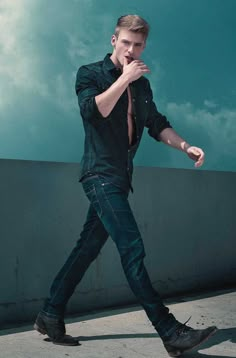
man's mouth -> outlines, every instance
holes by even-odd
[[[130,63],[135,59],[131,56],[125,56],[129,64]]]

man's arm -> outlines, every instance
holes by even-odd
[[[159,135],[159,140],[168,145],[181,151],[186,152],[190,145],[173,130],[173,128],[165,128]]]
[[[159,135],[159,139],[164,143],[172,147],[182,151],[186,153],[191,159],[195,161],[195,167],[199,167],[203,165],[205,157],[205,155],[202,149],[194,146],[192,146],[189,144],[182,138],[171,128],[164,128]]]
[[[103,118],[107,118],[111,112],[121,96],[128,86],[129,84],[129,80],[123,73],[107,90],[100,94],[95,97],[95,101],[98,109]]]
[[[101,93],[98,87],[96,79],[95,74],[91,69],[86,66],[80,67],[77,73],[75,88],[78,97],[78,101],[82,118],[89,121],[93,121],[97,119],[102,119],[107,118],[113,109],[122,94],[126,89],[130,83],[136,80],[146,73],[150,72],[148,68],[142,61],[136,60],[128,64],[126,57],[124,61],[123,71],[122,75],[105,91]]]
[[[173,130],[171,125],[165,116],[162,115],[157,109],[155,104],[153,100],[153,96],[149,81],[147,83],[147,92],[150,96],[150,107],[147,119],[145,124],[148,129],[148,134],[152,137],[158,141],[161,141],[170,146],[186,153],[191,159],[195,161],[195,167],[200,167],[204,162],[204,158],[205,156],[203,150],[200,148],[190,145]]]
[[[148,68],[142,61],[138,60],[131,61],[130,65],[124,56],[124,61],[123,72],[121,75],[107,90],[95,97],[96,104],[99,111],[104,118],[108,117],[111,112],[119,99],[130,83],[136,80],[146,73],[150,72]]]

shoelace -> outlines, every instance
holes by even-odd
[[[179,335],[183,333],[185,333],[193,329],[186,324],[190,321],[191,317],[191,315],[187,320],[186,322],[179,324],[181,325],[177,328],[176,333]]]

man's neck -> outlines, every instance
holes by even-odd
[[[110,57],[111,60],[117,69],[120,69],[122,72],[123,66],[121,66],[121,65],[117,59],[114,53],[112,53],[112,55]]]

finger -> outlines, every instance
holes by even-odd
[[[195,167],[199,167],[203,165],[204,161],[204,156],[203,158],[199,158],[195,163]]]
[[[203,164],[204,158],[204,152],[202,150],[195,148],[194,147],[191,151],[191,155],[192,159],[196,161],[197,162],[202,162]]]
[[[124,62],[123,60],[124,66],[126,66],[128,65],[128,60],[124,55]]]
[[[147,68],[149,67],[147,65],[143,63],[140,63],[136,65],[140,68],[144,68],[142,67]]]
[[[142,73],[149,73],[152,72],[148,69],[144,69],[143,68]]]
[[[196,148],[191,148],[191,153],[196,156],[199,157],[200,157],[202,153],[200,152],[201,151]]]
[[[148,68],[149,67],[144,64],[140,64],[142,65],[138,64],[137,67],[138,69],[142,71],[146,71],[150,72],[150,69]]]
[[[130,63],[134,66],[140,67],[145,66],[147,67],[147,66],[143,61],[139,60],[135,60]]]
[[[150,71],[150,70],[147,66],[143,66],[139,68],[143,71],[151,72]]]
[[[135,64],[143,64],[145,63],[141,60],[133,60],[132,63]]]
[[[144,62],[140,61],[135,64],[139,67],[143,67],[143,66],[147,67],[147,66]]]
[[[195,162],[195,167],[201,167],[203,165],[203,161],[199,161]]]
[[[204,160],[204,153],[202,153],[198,159],[198,161],[202,162],[203,164]]]

